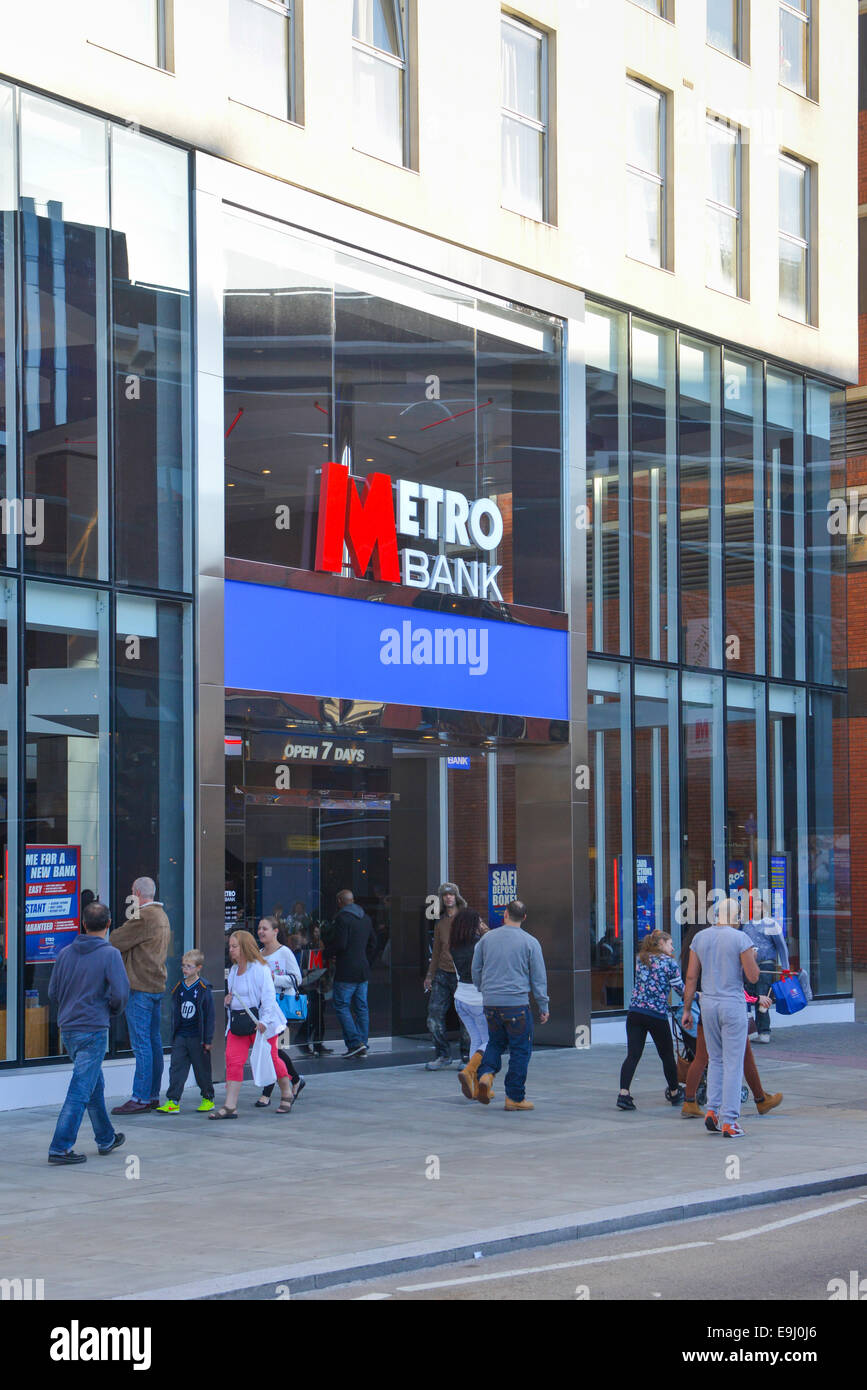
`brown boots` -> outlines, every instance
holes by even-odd
[[[476,1052],[469,1060],[464,1069],[459,1072],[458,1077],[463,1094],[467,1099],[474,1100],[478,1098],[478,1089],[477,1072],[483,1056],[482,1052]]]

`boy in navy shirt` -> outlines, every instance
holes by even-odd
[[[183,956],[181,966],[183,978],[172,991],[172,1047],[170,1061],[170,1076],[166,1102],[157,1108],[158,1113],[175,1114],[179,1112],[179,1103],[191,1066],[202,1097],[198,1112],[214,1110],[214,1096],[210,1053],[214,1029],[214,1007],[211,985],[199,975],[204,959],[203,953],[193,949]]]

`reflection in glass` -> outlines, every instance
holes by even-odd
[[[17,201],[15,183],[15,142],[13,89],[0,84],[0,497],[16,497],[18,490],[15,433],[16,414],[15,403],[15,264],[14,211]],[[0,554],[0,563],[14,566],[17,562],[17,540],[10,530]]]
[[[707,42],[717,48],[733,57],[740,57],[739,46],[740,6],[742,0],[707,0]]]
[[[852,987],[851,932],[851,880],[849,826],[849,783],[847,698],[844,692],[834,693],[813,690],[811,694],[809,730],[809,768],[813,822],[810,827],[809,846],[809,876],[811,887],[810,940],[811,983],[815,993],[826,995],[849,993]]]
[[[844,397],[822,383],[807,382],[806,495],[809,547],[809,562],[806,567],[807,599],[808,679],[825,684],[847,685],[846,581],[846,530],[829,525],[831,500],[845,496],[846,478],[846,427]]]
[[[9,814],[10,785],[14,793],[16,785],[16,679],[15,642],[10,654],[8,640],[10,626],[14,638],[16,631],[15,590],[11,581],[0,584],[0,940],[4,944],[0,956],[0,1061],[13,1061],[17,1055],[17,1003],[16,994],[20,942],[17,884],[9,880],[9,865],[17,862],[17,820],[14,805],[11,818]]]
[[[764,684],[728,679],[726,691],[726,799],[728,866],[728,891],[753,893],[755,889],[768,884],[767,748]]]
[[[675,340],[674,332],[633,318],[632,345],[633,630],[635,655],[658,660],[677,660],[677,562],[676,537],[677,486],[676,467]]]
[[[767,505],[766,539],[769,575],[767,603],[768,669],[770,676],[804,680],[805,665],[804,578],[804,480],[803,379],[769,369],[767,375],[767,430],[768,464],[766,485]]]
[[[772,684],[769,688],[769,769],[770,881],[759,886],[772,889],[774,912],[783,927],[793,968],[809,967],[809,857],[807,851],[807,691]]]
[[[240,102],[283,119],[292,119],[291,94],[291,7],[280,0],[229,0],[230,51],[232,55],[230,95]]]
[[[809,179],[807,167],[785,156],[780,160],[779,173],[780,234],[779,239],[779,313],[804,323],[808,318],[809,208]]]
[[[587,465],[587,622],[588,644],[592,650],[627,654],[629,650],[630,605],[629,596],[630,530],[629,525],[627,315],[588,304],[585,321]]]
[[[780,83],[804,96],[808,95],[809,69],[810,0],[786,0],[780,7]]]
[[[677,705],[678,682],[676,672],[637,667],[635,674],[635,786],[636,942],[652,930],[672,931],[672,881],[676,890],[680,885],[679,846],[678,718]]]
[[[682,678],[682,793],[683,799],[682,886],[696,894],[697,905],[706,901],[714,887],[725,891],[725,780],[724,776],[722,678],[684,672]],[[708,925],[706,919],[698,925]]]
[[[502,206],[537,220],[545,218],[545,167],[546,151],[545,36],[504,15],[501,22],[501,168]]]
[[[679,343],[680,365],[679,436],[680,458],[680,561],[681,659],[688,665],[719,668],[722,664],[722,610],[720,464],[721,442],[720,401],[720,348],[682,335]]]
[[[353,16],[353,59],[354,115],[353,140],[355,148],[398,165],[405,163],[406,17],[405,0],[355,0]]]
[[[632,987],[635,942],[634,937],[634,901],[632,865],[632,795],[629,667],[595,661],[588,666],[588,752],[591,794],[589,802],[590,902],[590,942],[592,1009],[597,1010],[622,1009]]]
[[[727,293],[738,294],[740,289],[740,135],[738,129],[716,118],[710,118],[707,123],[709,163],[709,182],[707,211],[707,285]]]
[[[93,41],[140,62],[153,66],[161,64],[159,25],[165,0],[98,0],[96,14],[92,19],[88,36]]]
[[[663,265],[664,178],[663,125],[664,98],[662,94],[642,83],[628,81],[627,88],[628,255],[655,265]]]
[[[725,615],[725,662],[729,671],[764,673],[765,665],[764,542],[763,508],[764,504],[762,369],[759,362],[729,353],[725,355],[724,474],[724,533],[726,600]]]

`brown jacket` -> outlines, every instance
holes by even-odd
[[[428,977],[432,980],[439,968],[448,973],[457,973],[456,968],[449,949],[449,941],[453,919],[446,914],[438,920],[435,927],[431,959],[428,971]]]
[[[167,974],[165,963],[171,944],[171,926],[161,903],[153,902],[141,907],[139,917],[128,920],[111,932],[110,941],[122,954],[131,989],[151,993],[161,993],[165,990]]]

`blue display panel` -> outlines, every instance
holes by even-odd
[[[565,632],[226,580],[225,587],[225,685],[232,688],[353,699],[560,720],[568,719],[568,636]]]

